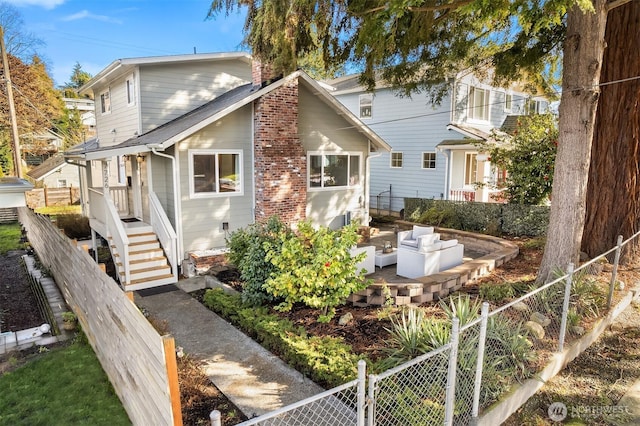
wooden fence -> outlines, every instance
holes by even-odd
[[[26,207],[18,208],[19,220],[27,231],[27,235],[41,262],[51,272],[67,303],[76,314],[86,335],[132,422],[137,425],[182,425],[182,421],[175,349],[173,337],[159,335],[129,298],[111,278],[103,272],[86,251],[78,248],[53,225],[47,217],[35,214]]]
[[[33,209],[48,206],[60,206],[71,205],[79,202],[80,198],[80,189],[76,187],[71,187],[67,188],[38,188],[26,192],[25,195],[27,202],[27,206]]]

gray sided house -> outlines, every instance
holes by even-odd
[[[315,81],[300,70],[283,77],[276,77],[245,53],[222,53],[116,60],[81,89],[96,96],[97,137],[65,154],[82,169],[85,209],[93,231],[108,240],[118,267],[122,287],[133,290],[175,282],[181,262],[191,253],[212,252],[224,248],[230,232],[276,214],[290,224],[307,218],[317,225],[338,227],[355,218],[366,224],[369,216],[369,161],[372,156],[391,148]]]
[[[471,74],[461,74],[451,80],[449,90],[439,105],[432,104],[427,94],[416,94],[409,98],[398,96],[381,81],[374,92],[367,92],[358,82],[358,75],[351,75],[328,82],[333,88],[332,94],[367,125],[392,146],[392,152],[382,152],[371,160],[370,208],[398,212],[404,209],[404,197],[470,201],[495,201],[505,173],[491,164],[488,157],[477,149],[473,142],[490,140],[492,130],[501,128],[507,117],[547,111],[548,102],[542,97],[532,97],[515,87],[507,89],[493,87]]]
[[[64,156],[60,153],[58,153],[44,161],[44,162],[28,171],[27,174],[36,183],[38,187],[53,188],[79,188],[79,172],[77,167],[66,163]]]

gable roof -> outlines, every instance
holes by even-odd
[[[366,136],[377,149],[390,151],[391,147],[381,138],[331,95],[317,82],[302,71],[297,71],[264,87],[245,84],[229,91],[209,102],[191,111],[141,135],[127,140],[117,145],[105,147],[92,145],[78,146],[64,154],[68,157],[80,157],[87,160],[99,159],[119,155],[135,154],[142,152],[148,152],[156,148],[162,150],[167,148],[231,113],[280,87],[289,81],[296,79],[312,88],[312,92],[328,105],[358,131]]]
[[[159,56],[117,59],[110,64],[97,74],[77,91],[81,94],[89,94],[91,89],[97,85],[113,78],[118,75],[126,74],[138,66],[143,65],[164,64],[194,62],[231,60],[238,59],[251,64],[251,55],[245,52],[225,52],[221,53],[186,54],[182,55]]]
[[[27,175],[36,181],[40,180],[64,166],[66,163],[63,155],[57,154],[46,160],[41,164],[27,172]]]

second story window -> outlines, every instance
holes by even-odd
[[[512,98],[512,94],[506,93],[505,96],[504,112],[511,112],[512,110],[512,103],[513,99]]]
[[[101,113],[103,114],[107,114],[111,112],[110,90],[108,88],[107,90],[101,93],[100,96]]]
[[[372,118],[372,110],[373,94],[365,94],[359,96],[359,118]]]
[[[131,75],[126,81],[125,86],[126,92],[127,106],[130,106],[135,104],[135,94],[134,87],[135,89],[133,75]]]
[[[391,162],[390,167],[393,168],[402,168],[403,166],[403,153],[401,152],[392,152],[391,155]]]
[[[491,91],[475,87],[471,87],[469,93],[468,103],[469,115],[468,115],[470,119],[485,121],[489,121],[489,102],[490,92]]]

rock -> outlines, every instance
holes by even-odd
[[[530,309],[529,308],[525,303],[521,301],[513,305],[512,308],[518,312],[526,312]]]
[[[603,265],[603,271],[606,272],[611,273],[613,270],[613,265],[607,263]]]
[[[620,280],[618,280],[617,279],[615,288],[620,291],[624,290],[625,286],[624,282]]]
[[[545,333],[544,329],[539,323],[531,321],[527,321],[524,325],[525,328],[530,334],[533,337],[537,340],[541,340],[545,337]]]
[[[585,332],[585,331],[584,327],[578,326],[572,326],[570,329],[571,333],[578,336],[582,336]]]
[[[589,260],[590,260],[588,254],[582,251],[579,254],[579,261],[581,262],[585,262]]]
[[[531,316],[530,321],[535,322],[539,324],[544,327],[548,326],[551,322],[552,321],[543,314],[539,312],[534,312]]]
[[[339,319],[338,324],[342,326],[346,325],[353,321],[354,318],[352,313],[350,312],[345,313],[347,314],[342,315]]]

